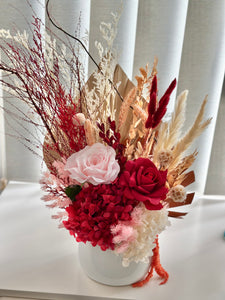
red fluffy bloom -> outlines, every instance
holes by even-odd
[[[152,85],[150,93],[150,100],[148,106],[148,117],[145,126],[147,128],[153,128],[157,127],[167,110],[167,106],[169,102],[170,98],[170,96],[176,85],[176,79],[173,80],[168,88],[162,97],[157,106],[157,76],[155,75],[154,79],[153,77]]]
[[[123,191],[116,183],[114,184],[94,186],[90,185],[88,188],[84,188],[76,197],[76,200],[66,210],[68,214],[68,220],[64,222],[64,226],[70,231],[71,235],[75,236],[77,241],[87,242],[87,241],[91,242],[93,246],[99,245],[102,250],[110,249],[114,249],[114,245],[112,241],[113,237],[110,230],[111,225],[117,224],[119,220],[130,220],[131,218],[130,214],[133,209],[138,203],[136,200],[127,198],[123,196]]]
[[[124,196],[128,199],[135,199],[139,201],[144,203],[147,209],[152,210],[160,210],[162,207],[161,200],[165,199],[168,190],[165,186],[166,181],[167,171],[159,171],[152,161],[146,158],[139,158],[132,161],[128,161],[125,166],[125,169],[121,175],[119,181],[120,186],[123,188],[123,192]]]

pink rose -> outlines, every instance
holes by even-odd
[[[80,183],[88,182],[94,185],[105,184],[109,184],[115,180],[118,175],[120,171],[120,167],[116,159],[116,153],[114,149],[110,146],[106,146],[100,143],[96,143],[91,146],[87,146],[83,149],[73,154],[68,158],[64,169],[70,172],[70,178],[74,179]]]

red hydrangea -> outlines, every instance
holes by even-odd
[[[134,199],[129,199],[123,196],[123,188],[121,188],[116,184],[101,185],[95,186],[91,185],[87,188],[83,188],[80,193],[76,195],[76,199],[66,210],[68,214],[68,220],[64,221],[64,225],[76,239],[79,242],[91,242],[93,246],[99,245],[103,251],[107,249],[107,248],[114,249],[114,245],[112,241],[113,237],[110,230],[111,226],[118,223],[118,220],[125,221],[132,219],[130,215],[133,208],[139,203]]]
[[[165,186],[166,181],[167,171],[159,171],[152,161],[146,158],[139,158],[137,159],[128,161],[125,165],[125,169],[120,176],[119,183],[123,190],[124,197],[131,200],[137,200],[144,203],[146,208],[150,210],[159,210],[163,207],[161,203],[161,200],[165,199],[168,190]]]

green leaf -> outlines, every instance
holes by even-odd
[[[67,187],[66,187],[64,191],[65,191],[66,195],[73,201],[77,200],[76,199],[75,197],[82,189],[83,188],[79,185],[71,185]]]

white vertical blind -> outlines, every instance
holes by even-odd
[[[0,178],[2,178],[6,179],[7,177],[6,158],[6,151],[5,146],[6,148],[5,141],[5,129],[4,118],[4,114],[3,110],[0,110]],[[3,93],[1,85],[1,82],[0,84],[0,106],[3,107]],[[0,78],[2,77],[2,73],[0,70]],[[1,188],[1,183],[0,185],[0,190]],[[1,55],[0,58],[1,60]]]
[[[210,161],[207,178],[205,192],[207,194],[212,194],[225,195],[225,171],[224,173],[225,167],[225,136],[224,132],[225,124],[224,118],[225,112],[225,81],[224,81],[222,94],[216,122],[216,125],[211,154]]]
[[[225,68],[225,0],[218,0],[213,2],[209,0],[189,1],[189,6],[183,50],[179,80],[179,91],[185,89],[189,89],[187,119],[187,129],[193,120],[206,94],[208,94],[208,101],[206,109],[206,113],[207,117],[214,117],[209,127],[197,141],[193,147],[193,149],[197,148],[199,152],[196,162],[193,167],[195,168],[196,180],[191,187],[200,193],[204,192],[210,156],[218,110],[221,94],[222,87]]]
[[[178,92],[184,89],[189,89],[188,112],[186,128],[193,120],[196,112],[205,95],[209,93],[209,100],[207,108],[207,116],[213,116],[213,121],[210,127],[195,146],[199,149],[196,177],[197,181],[193,187],[200,193],[204,191],[217,114],[220,98],[225,65],[225,1],[196,0],[122,0],[123,10],[118,26],[118,34],[113,46],[119,50],[119,62],[130,79],[138,74],[138,69],[147,63],[151,66],[156,55],[159,60],[158,68],[159,88],[159,96],[163,93],[173,79],[178,77]],[[76,35],[79,27],[81,38],[85,34],[85,29],[89,30],[89,41],[87,48],[98,63],[98,54],[94,44],[96,40],[102,41],[99,25],[101,21],[111,22],[110,13],[118,11],[121,7],[121,0],[68,0],[64,1],[58,0],[50,0],[49,8],[51,15],[58,25],[70,33]],[[41,161],[35,157],[16,140],[6,135],[6,163],[8,179],[38,181]],[[0,27],[12,30],[16,28],[23,30],[29,30],[28,25],[31,21],[33,12],[26,1],[8,0],[1,0],[0,21]],[[31,0],[32,6],[35,13],[45,22],[45,0]],[[46,18],[46,26],[68,44],[68,38],[52,26]],[[85,54],[82,61],[86,69],[91,73],[95,67]],[[168,109],[169,113],[173,110],[175,94],[174,92]],[[4,167],[4,158],[0,158],[0,163],[1,177]],[[0,155],[4,157],[4,143],[2,137]],[[4,130],[1,119],[0,130]],[[80,27],[77,26],[80,17]],[[6,125],[6,131],[11,130]]]
[[[132,79],[133,71],[133,66],[134,56],[136,36],[137,17],[138,9],[138,0],[127,0],[123,2],[123,9],[121,17],[118,28],[118,32],[117,37],[115,41],[115,45],[118,49],[119,53],[118,62],[121,66],[129,78]]]

